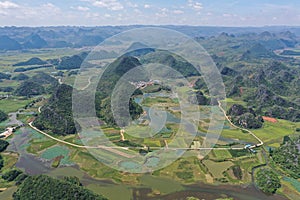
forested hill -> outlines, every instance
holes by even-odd
[[[38,176],[30,176],[23,181],[23,183],[19,186],[17,191],[13,195],[13,200],[36,200],[40,199],[67,200],[108,200],[100,195],[95,194],[81,186],[79,182],[74,178],[66,178],[62,180],[55,179],[45,175],[40,175]]]
[[[97,116],[102,119],[107,123],[111,125],[115,125],[115,120],[111,108],[111,95],[114,89],[115,85],[122,76],[127,72],[136,67],[141,65],[138,59],[130,56],[124,56],[119,58],[109,65],[106,70],[103,74],[97,88],[96,97],[96,106]],[[138,104],[134,102],[132,98],[129,98],[129,111],[133,119],[137,118],[144,110]],[[127,88],[134,87],[128,83]],[[124,108],[124,110],[128,109],[128,108]],[[143,80],[143,78],[140,79]]]
[[[70,85],[61,84],[52,95],[47,104],[42,107],[41,112],[38,116],[34,122],[34,125],[38,128],[42,130],[50,130],[54,134],[62,135],[69,134],[74,134],[76,131],[72,113],[72,95],[73,89]]]
[[[133,25],[131,26],[119,26],[111,27],[113,26],[97,27],[61,27],[4,27],[0,28],[0,50],[16,50],[29,49],[52,48],[58,48],[71,47],[75,48],[87,46],[96,46],[105,39],[121,32],[136,28],[142,28],[147,26],[137,25]],[[194,38],[210,37],[219,35],[224,32],[222,35],[223,38],[229,36],[251,33],[246,36],[251,40],[256,41],[263,38],[263,45],[269,45],[269,47],[275,48],[287,46],[294,46],[296,42],[294,35],[300,33],[300,27],[218,27],[188,26],[152,26],[152,27],[172,29],[183,33]],[[276,36],[280,39],[274,39],[274,36],[268,32],[276,32]],[[294,38],[290,40],[293,36]]]

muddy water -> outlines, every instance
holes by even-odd
[[[133,194],[134,200],[157,200],[161,199],[166,200],[186,200],[187,197],[195,197],[202,200],[214,200],[220,198],[232,198],[235,200],[287,200],[287,198],[279,195],[275,195],[269,196],[261,192],[256,190],[254,186],[250,186],[243,188],[240,186],[231,186],[227,185],[221,186],[214,186],[202,184],[193,184],[195,185],[185,186],[185,190],[176,192],[166,195],[162,195],[150,196],[151,191],[147,188],[143,189],[134,189]]]
[[[31,133],[29,129],[24,127],[22,128],[21,128],[19,133],[14,135],[13,139],[11,139],[10,144],[7,150],[9,151],[16,152],[19,154],[19,158],[16,164],[16,167],[22,169],[28,174],[33,175],[45,173],[51,170],[49,161],[44,161],[37,157],[33,155],[26,152],[26,146],[31,138],[30,137]]]
[[[116,199],[117,200],[124,199],[124,194],[127,194],[126,199],[143,200],[156,200],[160,199],[169,200],[185,199],[191,196],[207,200],[228,197],[232,197],[236,200],[285,200],[286,198],[279,196],[268,196],[257,190],[252,186],[248,186],[246,189],[239,186],[230,186],[226,185],[222,186],[214,186],[202,184],[197,184],[186,186],[180,184],[171,179],[166,179],[160,180],[163,178],[147,175],[147,181],[141,181],[141,185],[138,186],[122,184],[116,184],[109,180],[97,180],[92,178],[75,166],[67,167],[63,167],[56,169],[51,168],[49,162],[42,160],[36,156],[26,152],[26,146],[31,138],[31,134],[30,129],[24,127],[20,129],[20,133],[14,135],[13,139],[11,139],[8,151],[18,152],[20,156],[18,161],[16,167],[23,169],[27,173],[31,175],[46,174],[57,177],[64,176],[77,176],[85,186],[97,186],[92,190],[97,193],[106,193],[108,198],[112,200]],[[168,191],[168,195],[161,195],[149,196],[152,192],[152,188]],[[157,184],[157,180],[159,182],[163,181],[164,185],[159,187],[168,187],[166,188],[156,188]],[[120,191],[121,189],[123,192],[116,193],[116,191]]]

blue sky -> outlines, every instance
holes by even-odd
[[[198,25],[221,26],[254,26],[277,25],[293,25],[300,26],[300,0],[200,0],[0,0],[0,26],[46,26],[69,25],[97,26],[106,25],[113,25],[148,24],[159,25],[165,24],[184,25]]]

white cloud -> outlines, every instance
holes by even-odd
[[[74,8],[73,6],[72,8],[77,10],[80,11],[87,11],[91,10],[87,7],[82,6],[78,6]]]
[[[198,11],[203,9],[203,7],[202,3],[192,0],[188,0],[188,6],[192,8],[193,8],[193,9]]]
[[[173,13],[176,14],[184,14],[184,11],[180,10],[174,10]]]
[[[167,12],[169,10],[166,8],[162,8],[161,11],[163,12]]]
[[[137,9],[134,9],[134,12],[140,14],[142,13],[141,10]]]
[[[232,15],[228,13],[224,13],[223,16],[224,17],[231,17]]]
[[[48,12],[49,11],[55,13],[55,12],[59,12],[60,10],[60,8],[51,3],[48,3],[41,5],[41,9],[42,7],[43,11],[47,11]]]
[[[124,7],[119,1],[115,0],[91,0],[92,4],[93,5],[97,7],[104,8],[115,11],[119,10],[123,10],[124,8]]]
[[[149,8],[152,7],[148,4],[145,4],[144,7],[145,8]]]
[[[139,7],[138,4],[130,2],[127,2],[127,5],[130,7],[134,8],[138,8]]]
[[[18,4],[8,1],[0,1],[0,9],[10,9],[17,8],[20,6]]]

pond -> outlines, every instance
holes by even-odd
[[[120,167],[127,171],[140,171],[141,169],[141,168],[140,164],[133,161],[121,161],[119,164]]]
[[[228,197],[232,197],[236,200],[285,200],[286,198],[278,195],[272,196],[268,196],[251,186],[240,186],[222,185],[216,186],[199,183],[191,185],[183,185],[173,179],[153,176],[148,174],[142,175],[139,179],[139,185],[117,184],[109,180],[100,180],[92,178],[80,170],[77,166],[65,167],[61,167],[56,169],[49,167],[51,163],[36,156],[26,152],[26,147],[32,137],[42,137],[33,133],[31,129],[23,127],[18,131],[10,141],[8,151],[18,152],[20,156],[16,166],[17,167],[25,170],[25,172],[31,175],[42,174],[46,174],[57,177],[66,176],[78,176],[84,185],[95,192],[103,194],[112,200],[127,199],[141,199],[146,200],[163,199],[167,200],[182,199],[192,196],[202,199],[212,199]],[[125,169],[135,169],[140,167],[139,164],[133,161],[125,161],[118,164]],[[145,164],[149,166],[155,165],[160,162],[158,157],[149,157]],[[51,155],[63,149],[53,147]],[[68,152],[68,148],[62,150],[66,153]],[[153,190],[159,192],[153,195]]]

